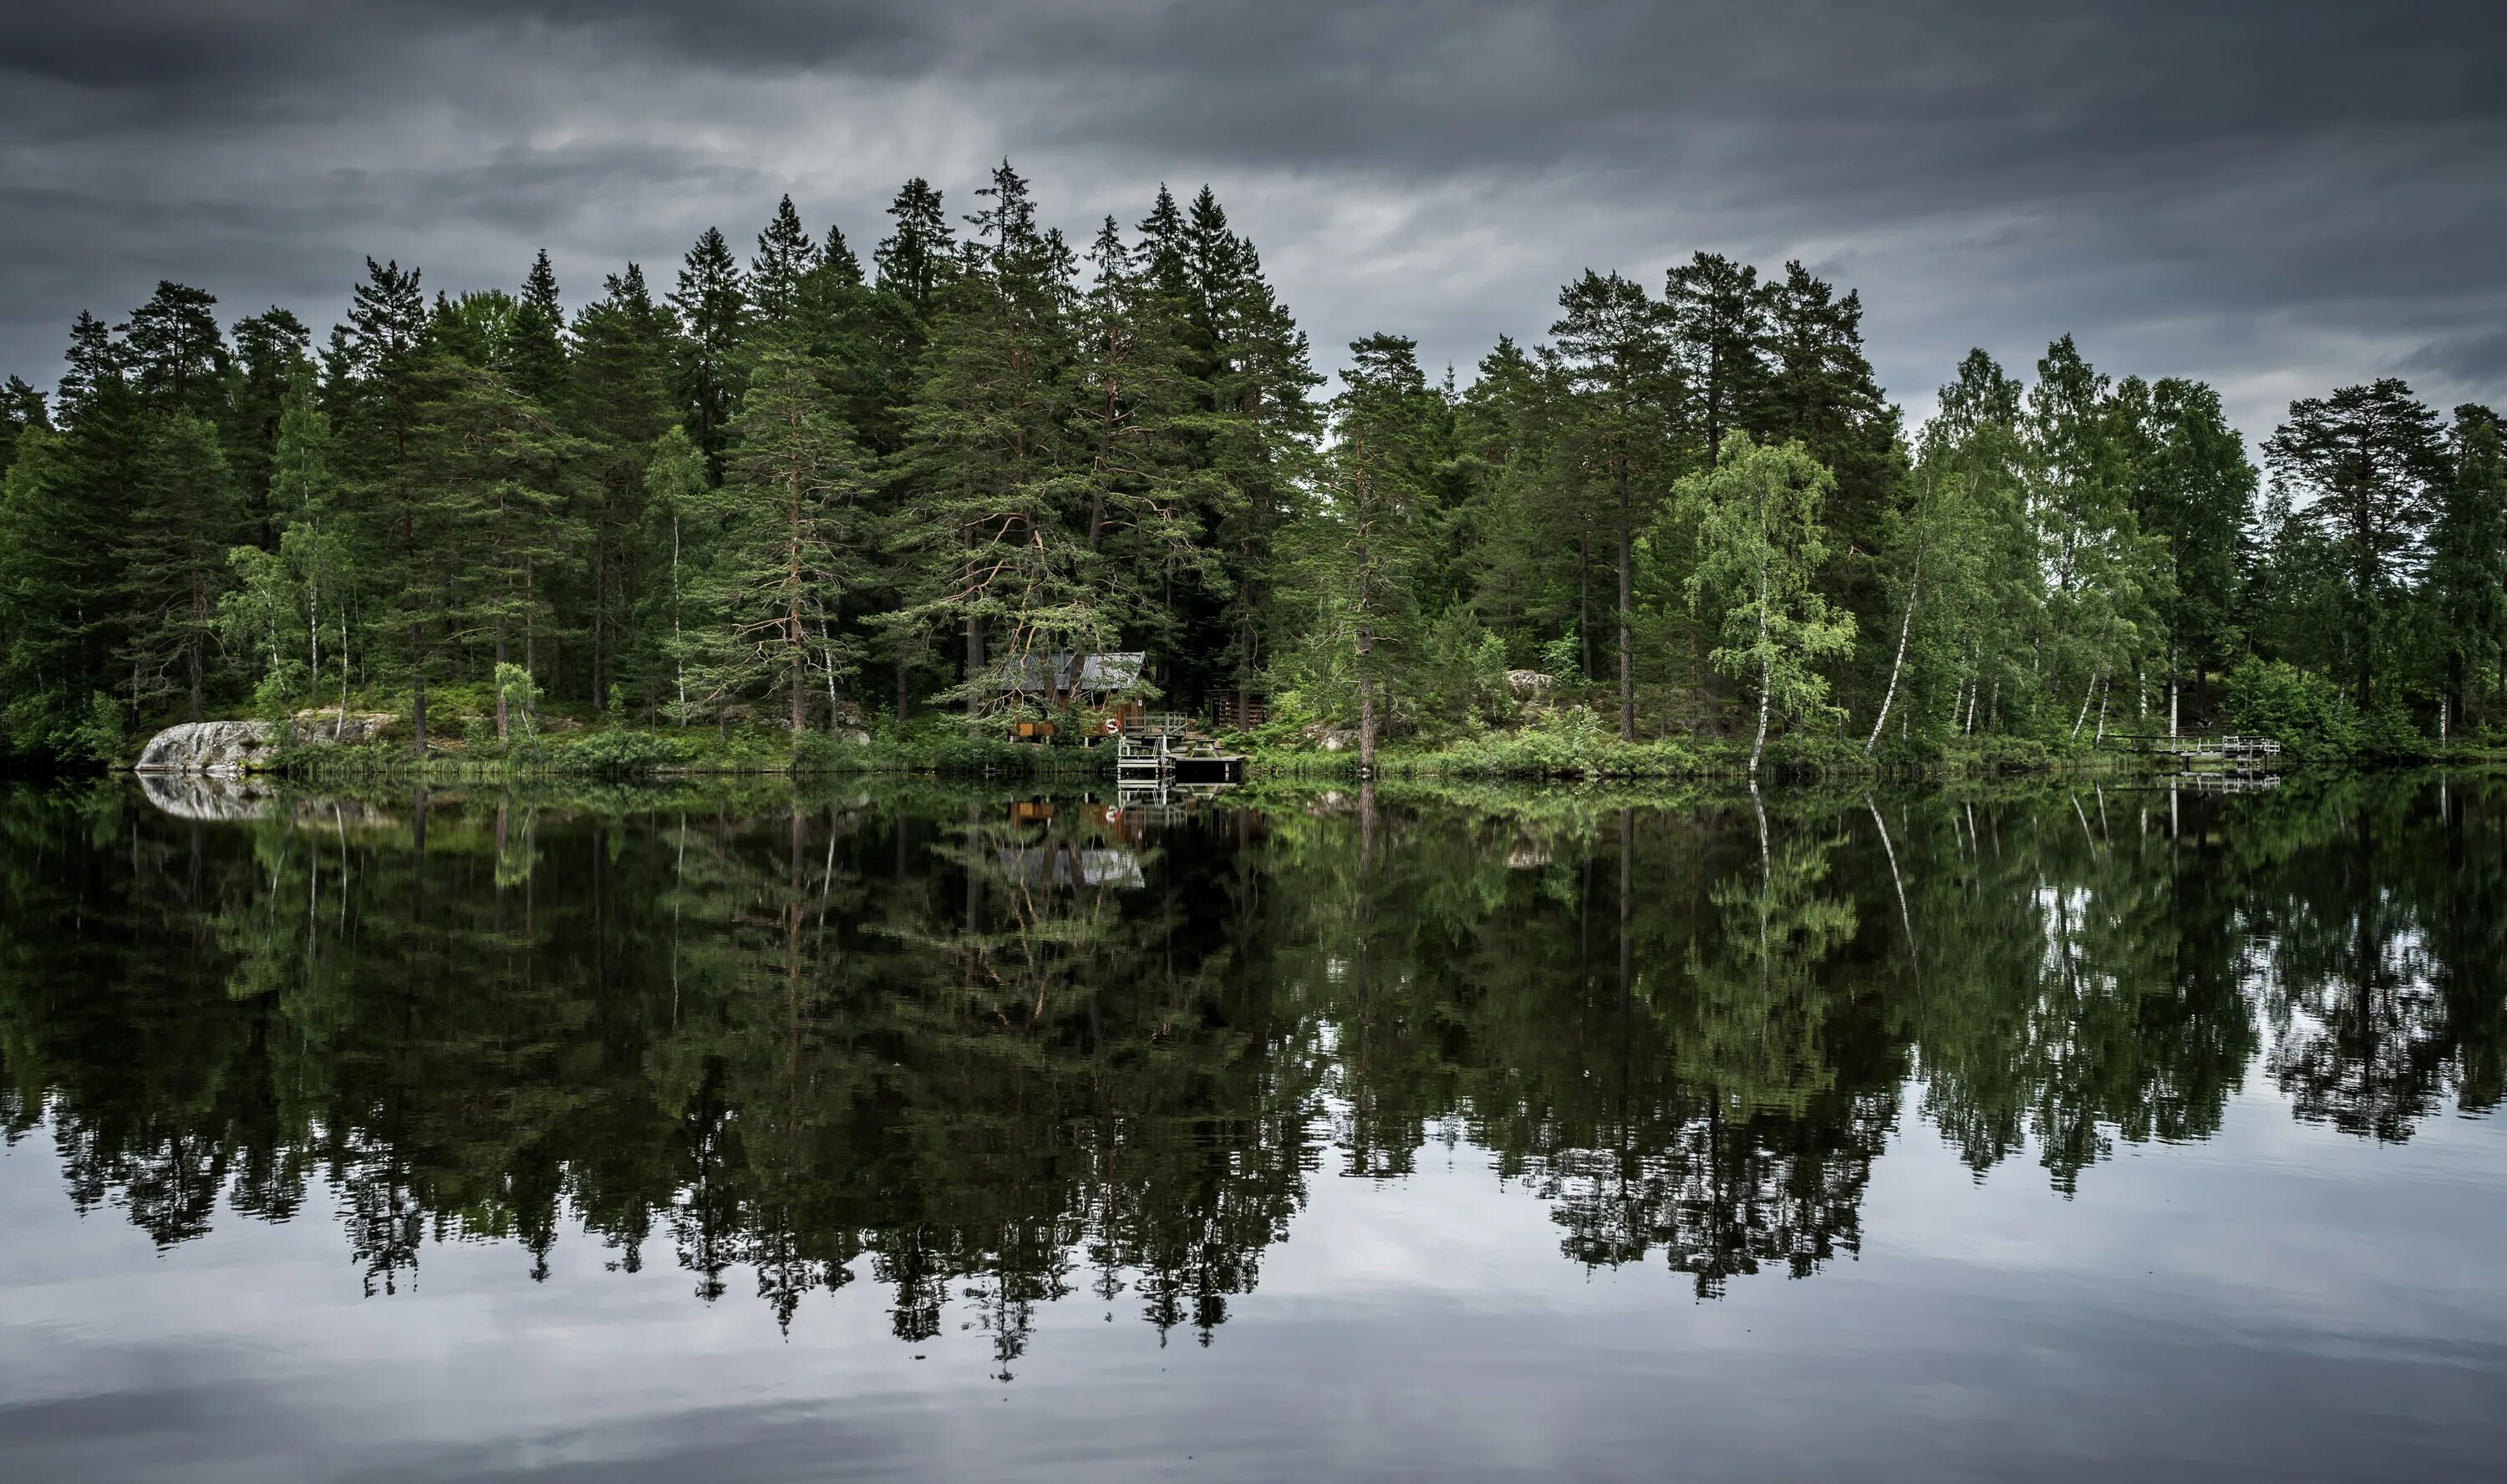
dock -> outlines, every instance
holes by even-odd
[[[1117,779],[1122,786],[1242,782],[1246,760],[1242,755],[1219,752],[1215,740],[1197,730],[1191,717],[1180,713],[1144,711],[1122,717],[1118,732]]]
[[[2162,763],[2177,765],[2180,771],[2190,774],[2205,767],[2232,775],[2270,773],[2279,767],[2282,745],[2272,738],[2231,735],[2214,737],[2122,737],[2117,740],[2121,751],[2147,756]]]

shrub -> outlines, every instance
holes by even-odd
[[[2266,662],[2250,656],[2230,675],[2226,715],[2236,733],[2276,739],[2290,755],[2302,762],[2342,762],[2359,756],[2367,743],[2355,708],[2332,682],[2320,674],[2279,662]]]
[[[679,739],[658,733],[612,727],[571,738],[550,748],[549,763],[558,770],[610,778],[644,776],[685,762],[690,751]]]

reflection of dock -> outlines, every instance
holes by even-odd
[[[2161,787],[2198,792],[2230,793],[2260,793],[2279,787],[2282,781],[2277,774],[2254,771],[2250,772],[2193,772],[2163,775],[2155,780]]]
[[[1240,755],[1220,752],[1212,739],[1192,728],[1190,718],[1179,713],[1145,712],[1123,720],[1118,736],[1117,777],[1119,784],[1126,789],[1162,784],[1220,784],[1243,781],[1245,759]]]

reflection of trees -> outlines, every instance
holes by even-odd
[[[2501,1056],[2507,1045],[2499,968],[2507,943],[2507,848],[2498,798],[2489,786],[2431,778],[2404,786],[2374,787],[2352,780],[2274,804],[2253,845],[2244,902],[2274,1036],[2266,1068],[2304,1116],[2384,1140],[2406,1140],[2419,1120],[2440,1110],[2450,1093],[2465,1112],[2495,1108],[2501,1095]]]
[[[977,1324],[1009,1373],[1043,1304],[1084,1293],[1208,1340],[1303,1202],[1308,1170],[1397,1179],[1431,1142],[1472,1142],[1554,1214],[1565,1255],[1589,1265],[1661,1260],[1711,1295],[1739,1274],[1808,1274],[1860,1242],[1859,1202],[1912,1080],[1922,1112],[1979,1172],[2031,1149],[2066,1191],[2119,1140],[2202,1139],[2257,1058],[2306,1116],[2391,1140],[2442,1106],[2494,1107],[2507,1033],[2498,982],[2507,866],[2497,793],[2431,780],[2183,800],[2088,786],[1894,798],[1796,791],[1656,808],[1582,793],[1495,796],[1467,809],[1398,787],[1204,814],[1150,833],[1121,812],[929,796],[817,804],[785,793],[554,802],[440,792],[365,804],[281,800],[248,824],[167,818],[106,788],[0,795],[0,1113],[13,1137],[48,1126],[76,1202],[116,1205],[163,1243],[206,1231],[218,1209],[285,1217],[317,1174],[335,1190],[347,1243],[376,1292],[399,1287],[433,1240],[503,1239],[543,1275],[562,1232],[581,1228],[629,1270],[664,1252],[708,1300],[746,1285],[785,1325],[816,1291],[864,1280],[885,1288],[900,1337]]]
[[[1356,853],[1300,839],[1282,851],[1275,897],[1293,913],[1277,939],[1311,946],[1282,964],[1334,1029],[1336,1139],[1349,1175],[1402,1175],[1425,1140],[1463,1134],[1493,1151],[1500,1172],[1551,1203],[1567,1256],[1591,1264],[1630,1263],[1657,1249],[1706,1294],[1770,1261],[1801,1275],[1855,1240],[1855,1207],[1896,1103],[1888,1053],[1862,1045],[1881,1028],[1872,1010],[1825,986],[1817,970],[1854,927],[1854,910],[1825,883],[1833,821],[1780,820],[1763,855],[1755,824],[1713,814],[1673,817],[1625,810],[1533,831],[1505,818],[1386,808]],[[1866,1079],[1840,1091],[1842,1068]]]
[[[2082,1171],[2108,1154],[2111,1139],[2188,1140],[2214,1133],[2254,1049],[2252,1018],[2241,991],[2237,947],[2214,849],[2198,838],[2172,836],[2155,811],[2164,796],[2091,791],[1906,810],[1900,816],[1929,865],[1907,882],[1915,932],[1928,950],[1908,995],[1926,1112],[1979,1173],[2034,1143],[2058,1189],[2072,1191]]]
[[[222,1191],[245,1208],[283,1214],[316,1168],[336,1186],[350,1247],[377,1292],[399,1286],[430,1238],[508,1238],[543,1272],[561,1225],[579,1223],[635,1268],[658,1238],[712,1298],[743,1271],[783,1322],[810,1293],[865,1272],[891,1288],[900,1334],[934,1333],[943,1302],[965,1297],[1012,1360],[1036,1304],[1069,1290],[1083,1260],[1108,1298],[1130,1287],[1160,1325],[1218,1323],[1300,1201],[1311,1057],[1284,1039],[1302,1033],[1229,974],[1234,882],[1170,880],[1143,891],[1022,881],[999,865],[1005,826],[844,810],[583,818],[441,795],[344,829],[289,816],[207,835],[97,802],[111,845],[68,850],[84,877],[26,869],[6,879],[11,922],[89,920],[85,933],[1,939],[0,1037],[12,1074],[11,1128],[50,1121],[80,1200],[113,1199],[165,1242],[203,1231]],[[32,816],[14,799],[0,819],[58,856],[86,816],[50,798]],[[91,981],[103,994],[68,1003],[46,987]]]

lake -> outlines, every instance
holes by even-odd
[[[1221,798],[1057,795],[892,781],[313,796],[112,781],[0,786],[0,1477],[13,1481],[1056,1479],[2418,1479],[2490,1474],[2507,1437],[2507,778],[2431,774],[2307,781],[2250,796],[2038,780],[1916,791],[1812,788],[1660,793],[1261,785]]]

